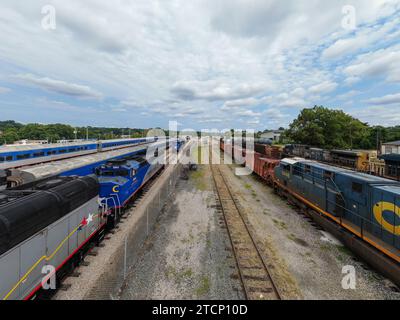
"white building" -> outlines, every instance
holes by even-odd
[[[269,131],[262,134],[261,135],[260,137],[263,139],[267,139],[271,140],[275,142],[279,142],[281,139],[281,135],[283,134],[283,130],[277,130],[273,131]]]
[[[400,140],[398,141],[390,142],[382,144],[382,155],[389,154],[400,154]]]

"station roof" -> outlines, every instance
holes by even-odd
[[[383,143],[383,145],[393,145],[400,146],[400,140],[396,141],[395,141]]]

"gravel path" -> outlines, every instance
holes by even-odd
[[[224,225],[221,214],[215,210],[215,198],[211,176],[207,166],[199,166],[199,171],[190,173],[190,180],[179,180],[173,202],[168,205],[160,216],[152,235],[147,241],[141,253],[141,257],[136,265],[132,267],[121,293],[120,299],[243,299],[240,284],[236,277],[236,271],[232,254],[229,249],[229,240],[226,234],[222,229]]]

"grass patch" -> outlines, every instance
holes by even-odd
[[[205,180],[205,176],[204,178],[205,173],[203,169],[199,166],[197,171],[194,171],[190,173],[190,177],[193,181],[195,185],[196,188],[201,191],[206,191],[208,188],[207,182]]]
[[[193,276],[193,272],[191,268],[185,269],[181,271],[178,271],[174,268],[170,266],[167,269],[166,274],[167,278],[172,280],[177,283],[178,283],[185,279],[190,278]]]
[[[327,245],[321,245],[320,248],[322,251],[327,251],[331,250],[331,246]]]
[[[249,184],[247,183],[244,185],[245,189],[250,190],[252,189],[252,186]]]
[[[196,294],[199,298],[200,297],[204,295],[209,292],[210,286],[210,281],[208,277],[206,276],[202,276],[200,280],[200,284],[198,288],[196,290]]]
[[[275,225],[279,228],[283,230],[286,230],[287,228],[287,226],[285,222],[275,219],[272,219]]]
[[[338,245],[336,246],[339,252],[345,255],[351,255],[351,251],[347,248],[344,246]]]

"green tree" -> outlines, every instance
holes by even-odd
[[[3,132],[0,136],[0,144],[11,144],[20,139],[16,128],[10,128],[3,131]]]
[[[343,112],[342,110],[334,110],[326,108],[322,106],[316,106],[313,108],[307,109],[303,109],[297,118],[290,124],[289,128],[284,135],[293,142],[303,144],[330,149],[335,148],[370,148],[369,129],[368,125]]]

